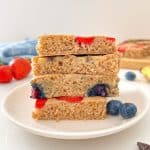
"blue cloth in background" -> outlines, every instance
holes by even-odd
[[[9,64],[10,61],[15,57],[31,58],[36,55],[37,55],[36,48],[37,40],[33,39],[25,39],[25,40],[17,42],[11,43],[5,42],[7,43],[0,43],[0,60],[5,64]]]

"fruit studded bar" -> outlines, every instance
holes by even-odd
[[[72,104],[72,101],[70,102],[67,101],[62,99],[62,100],[54,98],[50,99],[42,99],[36,100],[35,109],[32,114],[32,116],[33,118],[38,120],[40,119],[49,120],[47,119],[54,120],[87,120],[100,119],[104,119],[106,115],[106,98],[102,97],[87,97],[85,98],[80,98],[80,101],[78,98],[78,102],[73,102]]]
[[[71,35],[43,35],[45,36],[40,36],[38,40],[37,49],[39,56],[49,56],[64,55],[75,54],[73,55],[90,54],[111,54],[116,52],[115,43],[115,38],[102,36],[83,37],[78,37]]]
[[[32,98],[48,98],[64,96],[110,96],[118,96],[118,79],[116,75],[114,76],[91,75],[73,74],[48,74],[50,75],[45,75],[36,77],[31,81],[32,89]]]
[[[144,40],[140,39],[142,40],[138,39],[140,40],[131,40],[125,41],[119,44],[118,47],[118,51],[122,53],[123,57],[130,58],[144,58],[148,56],[150,56],[150,40]]]
[[[55,56],[47,57],[34,57],[32,61],[34,75],[39,76],[37,75],[54,74],[77,74],[91,74],[95,75],[99,74],[100,75],[104,75],[113,76],[117,74],[119,69],[119,58],[117,54],[109,54],[107,55],[88,56],[76,56],[72,55],[60,56],[53,57]]]

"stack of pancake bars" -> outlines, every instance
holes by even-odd
[[[106,116],[106,97],[114,96],[118,96],[119,92],[118,87],[118,78],[117,74],[119,69],[119,57],[116,51],[115,42],[115,38],[107,37],[103,36],[83,37],[78,37],[70,35],[45,35],[39,37],[37,47],[38,56],[34,57],[32,60],[32,62],[34,77],[31,82],[32,89],[32,93],[31,97],[36,99],[35,108],[31,116],[36,119],[65,120],[83,120],[104,119]]]

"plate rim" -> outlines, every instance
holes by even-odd
[[[142,111],[140,115],[136,116],[136,117],[131,119],[130,121],[115,127],[107,129],[99,130],[95,131],[81,132],[83,133],[77,132],[68,132],[58,131],[60,132],[54,131],[47,131],[40,129],[38,129],[34,127],[27,125],[25,125],[21,122],[17,120],[12,116],[10,114],[5,107],[5,105],[11,95],[12,94],[18,89],[22,87],[27,86],[28,83],[29,85],[29,82],[26,82],[10,90],[6,96],[2,99],[1,108],[2,113],[6,118],[19,127],[22,127],[23,129],[28,131],[34,134],[41,136],[58,139],[65,139],[69,140],[74,139],[89,139],[94,138],[101,137],[117,133],[126,129],[133,126],[134,125],[142,119],[145,115],[149,109],[150,105],[150,103],[147,99],[148,99],[148,94],[149,93],[145,92],[143,85],[144,87],[144,83],[141,87],[140,85],[140,89],[144,92],[144,96],[146,97],[146,104],[144,111]]]

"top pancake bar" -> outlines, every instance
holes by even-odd
[[[38,40],[37,49],[39,56],[47,56],[66,55],[71,55],[69,54],[78,55],[92,55],[97,54],[102,55],[107,54],[111,54],[116,52],[115,43],[115,38],[103,36],[99,36],[83,37],[76,36],[70,35],[42,35],[44,36],[40,36]]]

